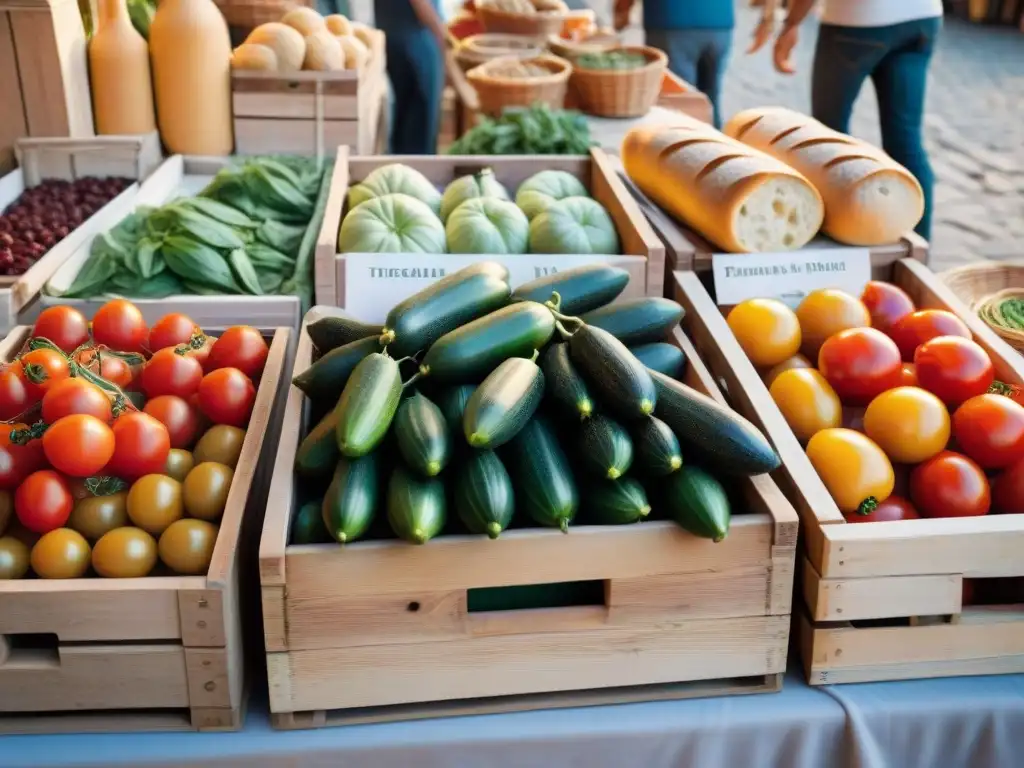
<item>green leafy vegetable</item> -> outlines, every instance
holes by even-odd
[[[592,143],[588,123],[583,115],[575,111],[553,110],[546,106],[538,104],[528,108],[522,107],[506,108],[500,118],[494,119],[486,118],[450,146],[448,154],[484,155],[537,154],[579,155],[588,153]]]

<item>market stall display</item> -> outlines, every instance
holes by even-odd
[[[605,117],[624,118],[645,115],[658,100],[667,66],[668,59],[664,52],[653,47],[617,47],[604,51],[583,52],[571,57],[572,71],[570,83],[580,107],[586,113]]]
[[[495,58],[513,56],[519,58],[534,58],[543,53],[543,47],[535,41],[522,35],[513,35],[497,33],[482,33],[469,36],[458,41],[454,50],[455,59],[463,70],[468,71]]]
[[[564,104],[572,67],[568,62],[547,54],[530,59],[524,59],[513,56],[493,59],[466,72],[466,78],[475,90],[480,111],[482,115],[500,116],[507,107],[530,107],[535,104],[545,105],[553,109],[561,109]]]

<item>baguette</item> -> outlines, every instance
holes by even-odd
[[[913,175],[878,148],[829,128],[815,119],[789,109],[771,107],[747,110],[734,116],[725,127],[725,134],[769,154],[803,174],[819,191],[825,203],[824,232],[835,240],[849,245],[873,246],[893,243],[916,226],[924,212],[924,198],[921,186]]]
[[[798,172],[769,156],[732,139],[704,123],[692,119],[681,125],[633,128],[624,138],[621,153],[626,172],[641,190],[668,212],[727,252],[777,252],[801,248],[817,234],[824,216],[823,202],[813,185]]]

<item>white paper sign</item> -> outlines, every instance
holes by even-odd
[[[750,298],[777,298],[794,309],[810,291],[825,288],[837,288],[859,297],[871,278],[870,250],[865,248],[825,247],[778,253],[738,254],[713,254],[712,265],[717,303],[721,306],[732,306]]]
[[[453,254],[432,255],[418,254],[365,254],[354,253],[345,255],[345,283],[344,309],[353,316],[368,323],[382,323],[393,306],[438,280],[469,265],[482,261],[494,261],[503,264],[509,271],[510,284],[513,288],[541,277],[567,269],[601,262],[619,266],[634,265],[645,265],[645,259],[637,256],[617,256],[525,254],[504,256]]]

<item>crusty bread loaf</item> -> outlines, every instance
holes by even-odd
[[[924,213],[924,200],[921,186],[912,174],[879,149],[859,140],[832,130],[815,119],[789,109],[769,107],[747,110],[734,116],[725,127],[726,134],[771,155],[803,174],[817,188],[825,203],[824,231],[835,240],[851,245],[872,246],[893,243],[916,226]]]
[[[811,183],[797,172],[767,155],[729,138],[705,123],[693,120],[680,125],[636,128],[625,135],[621,151],[624,166],[629,176],[649,197],[670,213],[724,250],[731,252],[769,252],[798,249],[814,237],[820,228],[823,217],[823,202]]]

